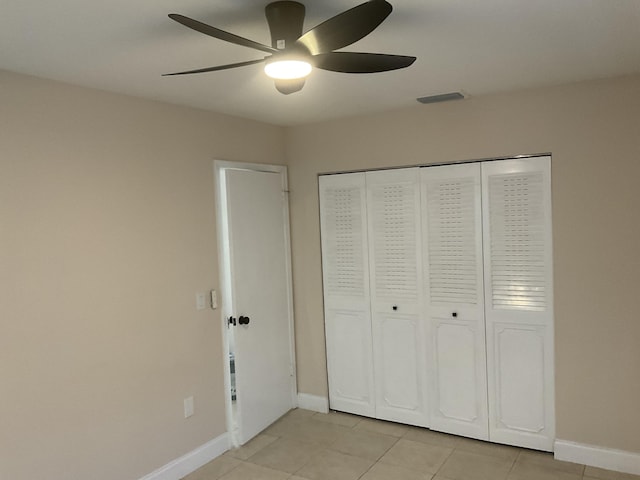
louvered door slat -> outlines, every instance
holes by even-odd
[[[543,172],[516,172],[500,175],[493,175],[488,179],[489,196],[489,220],[491,232],[490,253],[490,261],[492,265],[490,282],[507,274],[516,274],[530,281],[517,290],[493,289],[492,302],[494,309],[526,309],[545,310],[547,306],[545,295],[546,287],[544,275],[545,267],[545,226],[543,193]]]
[[[372,239],[373,250],[375,254],[373,265],[375,273],[374,295],[378,298],[385,297],[400,299],[415,300],[417,296],[417,278],[418,266],[416,262],[417,243],[415,233],[416,229],[415,220],[416,212],[419,207],[415,201],[416,182],[408,181],[400,181],[389,184],[377,183],[369,184],[370,214],[374,235]]]
[[[326,215],[323,232],[326,239],[326,247],[323,253],[327,256],[325,275],[325,289],[331,295],[365,297],[364,287],[363,222],[363,211],[361,187],[355,186],[344,186],[326,187],[322,192],[322,202]]]
[[[458,179],[439,179],[427,180],[426,211],[429,224],[428,235],[428,248],[430,301],[434,303],[455,301],[470,304],[477,304],[477,286],[476,225],[474,219],[475,212],[474,207],[475,181],[473,177]]]

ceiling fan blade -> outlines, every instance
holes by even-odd
[[[368,53],[340,52],[332,52],[330,53],[320,54],[313,56],[313,61],[316,68],[337,72],[348,73],[373,73],[394,70],[409,67],[416,59],[416,57],[395,55]]]
[[[251,65],[264,62],[264,59],[260,59],[258,60],[254,60],[236,63],[217,66],[198,69],[186,71],[164,74],[161,76],[170,76],[192,74],[199,73],[203,73],[222,70]]]
[[[276,89],[281,93],[286,95],[300,91],[303,87],[305,83],[305,78],[298,79],[275,79],[274,81]]]
[[[303,45],[313,55],[329,52],[352,44],[369,34],[392,12],[392,6],[386,0],[371,0],[364,3],[331,18],[313,28],[300,37],[296,43]]]
[[[277,51],[275,48],[253,41],[219,29],[179,14],[168,14],[169,18],[181,24],[206,35],[239,45],[269,53],[273,53]]]

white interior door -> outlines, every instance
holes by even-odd
[[[287,199],[286,192],[286,177],[283,168],[276,172],[226,168],[221,170],[224,203],[226,207],[226,257],[230,287],[229,304],[225,306],[226,317],[235,317],[237,324],[226,327],[233,330],[237,400],[237,441],[243,444],[295,406],[295,384],[292,343],[292,321]]]
[[[369,276],[365,174],[361,173],[321,176],[319,183],[325,324],[330,408],[374,418],[375,410],[369,283]]]
[[[369,239],[369,249],[373,346],[373,359],[377,418],[423,426],[429,426],[427,403],[427,356],[424,348],[427,342],[422,314],[422,289],[419,168],[366,172]]]
[[[488,440],[488,417],[483,281],[481,194],[480,163],[430,167],[421,169],[425,297],[425,313],[428,321],[430,342],[429,380],[431,429]]]
[[[550,156],[482,163],[485,282],[485,298],[489,391],[489,437],[491,441],[544,450],[552,450],[555,435],[553,313]]]

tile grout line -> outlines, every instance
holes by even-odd
[[[361,479],[362,478],[377,464],[379,460],[375,462],[374,462],[368,469],[359,476],[358,475],[357,480]]]
[[[402,437],[397,437],[390,435],[383,434],[379,432],[372,431],[371,433],[383,435],[395,438],[395,441],[379,455],[377,459],[373,461],[373,463],[369,466],[365,472],[358,476],[356,480],[363,478],[374,466],[378,464],[384,455],[395,446]],[[364,419],[359,419],[355,424],[348,428],[353,432],[358,432],[357,426],[362,423]],[[350,455],[356,458],[362,458],[364,457],[359,457],[355,455]],[[365,434],[367,431],[365,428]],[[342,451],[338,453],[343,453]]]
[[[432,479],[441,471],[443,467],[456,450],[458,448],[456,447],[451,447],[452,449],[450,453],[438,468],[433,474],[431,478]]]
[[[519,451],[515,458],[513,460],[508,472],[507,473],[504,478],[507,479],[508,479],[512,472],[518,460],[522,454],[522,451]]]

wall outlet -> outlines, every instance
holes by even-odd
[[[195,397],[191,396],[184,399],[184,417],[187,418],[191,417],[194,413],[194,398]]]

